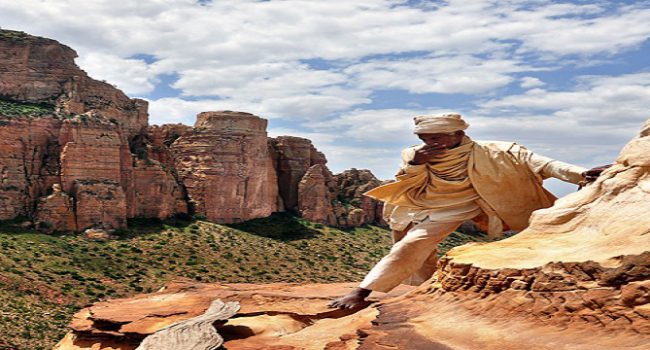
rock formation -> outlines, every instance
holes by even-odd
[[[141,337],[167,324],[189,318],[203,311],[212,297],[242,302],[242,312],[216,330],[226,338],[225,348],[232,350],[243,349],[365,349],[535,349],[646,349],[650,341],[650,216],[650,119],[638,137],[624,147],[614,166],[605,171],[597,181],[581,190],[557,201],[554,206],[534,212],[529,228],[516,235],[498,242],[468,244],[453,249],[438,262],[438,270],[431,279],[413,290],[394,298],[388,298],[356,312],[327,309],[326,304],[332,297],[345,294],[340,285],[304,285],[300,286],[256,285],[235,286],[203,285],[172,287],[165,292],[128,299],[102,302],[79,312],[72,325],[72,332],[62,340],[56,349],[110,349],[130,349],[127,335],[136,334]],[[311,178],[319,181],[322,170],[315,167]],[[91,341],[92,336],[103,335],[103,341]]]
[[[340,185],[327,168],[325,156],[314,147],[310,140],[288,136],[268,138],[266,132],[267,121],[249,113],[225,111],[199,113],[194,127],[178,124],[147,126],[147,102],[128,98],[124,93],[107,83],[93,80],[74,63],[75,51],[53,40],[31,36],[21,32],[0,30],[0,221],[22,217],[30,218],[38,229],[48,232],[74,230],[82,231],[90,227],[109,229],[126,227],[128,218],[140,217],[164,219],[177,214],[200,214],[215,222],[229,223],[267,216],[276,211],[290,210],[314,220],[332,225],[349,227],[377,221],[376,202],[360,198],[361,192],[375,185],[376,179],[368,172],[354,180],[358,190]],[[311,167],[318,165],[325,177],[323,198],[302,198],[304,213],[297,208],[301,199],[299,185]],[[313,193],[312,184],[309,174],[302,188],[303,193]],[[316,202],[324,205],[312,209]],[[52,196],[53,185],[57,190]]]
[[[162,291],[149,295],[143,295],[132,298],[98,303],[77,313],[71,324],[72,330],[53,350],[91,349],[98,350],[133,350],[147,336],[170,325],[202,315],[216,298],[224,302],[239,302],[240,308],[236,315],[225,323],[218,326],[217,331],[226,341],[224,345],[226,349],[267,349],[269,337],[282,337],[296,348],[309,344],[319,349],[332,340],[337,342],[342,335],[348,344],[356,343],[358,337],[353,330],[355,326],[370,326],[370,322],[378,315],[375,309],[353,315],[348,311],[334,310],[327,307],[327,302],[334,297],[348,292],[355,287],[355,283],[348,283],[301,285],[278,283],[263,285],[241,284],[225,284],[173,283]],[[371,295],[371,299],[375,301],[399,295],[413,288],[409,286],[400,286],[389,294]],[[328,333],[317,334],[309,331],[316,324],[321,329],[327,329]]]
[[[61,191],[61,187],[58,183],[52,186],[53,193],[45,197],[41,197],[38,202],[36,210],[36,216],[34,220],[36,227],[44,232],[67,231],[77,231],[77,226],[73,198]]]
[[[301,180],[309,168],[317,164],[323,165],[327,162],[323,154],[316,150],[311,141],[303,138],[288,136],[281,136],[270,140],[275,153],[279,190],[284,206],[288,210],[296,211],[299,201],[298,186]]]
[[[324,164],[316,164],[309,168],[301,180],[298,187],[298,211],[300,215],[312,221],[339,227],[356,227],[369,223],[377,223],[381,222],[382,207],[381,203],[361,194],[382,184],[370,171],[353,169],[348,170],[334,176]]]
[[[72,49],[53,40],[29,35],[21,32],[0,29],[0,97],[12,100],[53,105],[63,115],[73,115],[96,111],[120,124],[129,137],[138,133],[148,124],[147,101],[130,98],[110,84],[92,79],[73,62],[78,53]]]
[[[272,160],[268,151],[266,129],[267,121],[248,113],[224,111],[222,112],[206,112],[199,114],[193,131],[177,139],[171,146],[179,177],[187,190],[194,212],[205,215],[211,221],[231,223],[267,216],[276,211],[278,191],[276,175]]]

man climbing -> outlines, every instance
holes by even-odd
[[[390,252],[375,265],[357,288],[348,294],[331,302],[330,307],[355,308],[366,305],[365,298],[373,291],[388,292],[401,283],[418,285],[430,278],[436,268],[437,257],[436,246],[466,220],[473,220],[491,236],[498,236],[506,229],[519,231],[526,227],[531,213],[535,210],[551,206],[556,198],[542,186],[543,179],[552,177],[571,183],[583,185],[588,181],[593,181],[606,167],[595,168],[590,170],[538,155],[513,142],[490,142],[474,141],[465,135],[464,131],[469,126],[458,113],[415,117],[415,133],[424,143],[402,150],[402,163],[395,182],[368,191],[365,195],[384,202],[384,216],[392,230],[394,244]]]

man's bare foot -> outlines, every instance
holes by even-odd
[[[371,290],[366,289],[362,288],[356,288],[346,295],[342,297],[336,299],[332,301],[328,306],[332,308],[349,309],[354,309],[364,307],[370,303],[364,299],[371,293]]]

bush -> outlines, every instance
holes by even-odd
[[[206,221],[208,217],[202,214],[195,214],[192,216],[192,220],[195,221]]]

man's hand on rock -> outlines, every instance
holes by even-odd
[[[415,152],[413,160],[408,163],[412,165],[417,165],[424,164],[432,158],[436,157],[442,154],[446,151],[446,147],[436,144],[432,145],[425,145],[416,151]]]
[[[333,300],[328,306],[332,308],[349,309],[355,309],[364,307],[370,304],[370,303],[364,299],[371,293],[371,291],[363,288],[356,288],[346,295],[340,298]]]
[[[600,176],[603,171],[612,166],[612,164],[607,164],[609,165],[605,165],[592,168],[582,173],[583,177],[584,177],[586,182],[589,183],[593,182]]]

